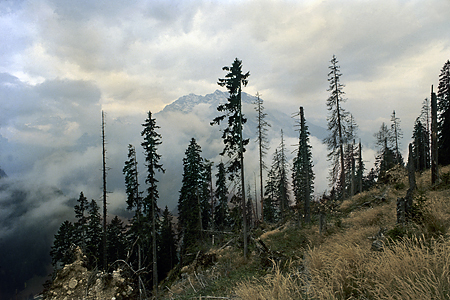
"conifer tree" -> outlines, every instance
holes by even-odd
[[[183,158],[183,173],[182,184],[178,204],[180,230],[182,237],[182,253],[184,254],[187,250],[196,245],[198,240],[202,237],[201,233],[203,228],[202,219],[202,202],[203,195],[202,190],[205,182],[204,173],[203,159],[201,156],[201,148],[197,143],[194,137],[192,138],[185,153],[185,158]]]
[[[88,206],[88,199],[84,196],[83,192],[80,192],[80,195],[77,201],[78,204],[74,206],[75,216],[77,220],[74,224],[76,237],[74,243],[80,245],[82,250],[85,251],[86,247],[86,235],[88,219],[89,219],[87,214]]]
[[[402,131],[400,127],[400,120],[396,115],[395,110],[394,110],[391,116],[391,132],[390,137],[392,146],[391,150],[392,149],[394,153],[394,162],[395,164],[404,165],[402,156],[399,151],[400,143],[400,139],[401,139],[403,135]]]
[[[417,118],[414,126],[413,137],[412,135],[413,140],[412,147],[413,151],[414,165],[415,170],[422,171],[430,167],[430,159],[429,154],[430,156],[429,134],[426,129],[425,125],[423,125],[419,118]]]
[[[231,162],[228,168],[229,175],[234,176],[240,170],[242,198],[241,207],[242,207],[243,223],[244,258],[247,258],[248,247],[247,226],[245,207],[246,207],[245,194],[244,158],[244,147],[248,144],[249,140],[243,138],[243,125],[246,121],[242,112],[242,100],[241,98],[242,86],[246,86],[248,83],[249,72],[242,74],[242,62],[236,58],[231,67],[226,66],[222,69],[228,72],[224,79],[219,79],[218,84],[227,88],[229,92],[228,102],[217,107],[218,112],[224,112],[224,114],[215,118],[211,124],[219,124],[228,116],[228,127],[223,130],[222,138],[225,145],[221,155],[227,154],[231,158],[235,157]],[[236,158],[234,154],[238,154]]]
[[[285,216],[285,214],[289,207],[289,187],[288,176],[287,172],[288,168],[286,156],[286,148],[284,143],[284,139],[283,130],[281,130],[281,140],[279,150],[275,152],[274,161],[276,163],[276,167],[278,180],[277,184],[279,200],[280,209],[280,213],[282,220]]]
[[[256,93],[257,99],[255,102],[255,109],[257,113],[257,139],[259,154],[260,188],[261,210],[261,217],[264,221],[263,207],[264,203],[263,199],[264,197],[263,182],[263,169],[267,169],[263,159],[267,153],[268,148],[268,141],[267,135],[268,127],[272,127],[265,119],[267,115],[264,111],[263,101],[260,97],[259,93]]]
[[[107,226],[108,252],[107,250],[108,256],[108,260],[112,263],[120,259],[125,259],[127,256],[127,241],[125,233],[126,229],[122,221],[116,215]]]
[[[53,244],[51,247],[50,255],[52,259],[52,265],[56,268],[64,266],[64,265],[72,263],[74,259],[73,255],[71,255],[71,251],[69,251],[75,239],[76,230],[74,225],[66,219],[60,226],[55,236]]]
[[[135,209],[135,213],[131,223],[131,227],[128,233],[128,237],[132,240],[129,241],[131,245],[137,244],[136,248],[132,246],[130,250],[135,251],[137,250],[137,255],[130,253],[132,260],[137,260],[137,267],[139,271],[142,266],[142,243],[145,239],[143,235],[143,227],[142,220],[143,222],[142,205],[142,192],[139,191],[138,174],[138,166],[136,156],[136,151],[134,146],[130,144],[128,147],[128,160],[124,163],[123,173],[125,176],[125,182],[127,198],[127,209],[130,210]]]
[[[446,165],[450,164],[450,97],[450,60],[447,60],[443,67],[439,76],[439,82],[437,95],[438,103],[438,163],[442,165]]]
[[[394,151],[390,145],[388,141],[392,140],[391,132],[385,123],[383,122],[378,132],[374,134],[376,141],[376,145],[378,149],[378,154],[375,162],[376,170],[378,174],[378,178],[383,178],[387,170],[388,170],[395,166],[395,155]]]
[[[96,266],[100,269],[104,267],[103,265],[103,250],[102,246],[103,234],[100,211],[99,207],[95,200],[91,200],[89,204],[89,218],[87,230],[87,237],[88,237],[86,245],[86,255],[88,259],[90,266]]]
[[[329,67],[330,71],[328,74],[329,88],[326,90],[332,93],[327,100],[327,107],[330,115],[327,117],[328,125],[328,130],[331,134],[323,140],[329,151],[328,158],[331,162],[332,166],[330,173],[331,186],[337,193],[340,198],[344,197],[345,187],[345,175],[344,152],[344,146],[346,143],[346,125],[348,118],[348,113],[342,108],[342,103],[346,101],[343,97],[345,94],[343,90],[344,85],[340,82],[341,73],[337,58],[334,54]]]
[[[355,157],[357,157],[357,148],[355,144],[355,140],[357,137],[357,131],[358,127],[354,119],[352,114],[349,114],[349,119],[347,125],[346,137],[345,138],[347,142],[345,146],[344,158],[345,172],[346,177],[345,186],[346,194],[350,196],[354,196],[356,189],[356,181],[355,183],[356,177],[355,175],[356,171],[356,164]]]
[[[173,227],[172,220],[172,216],[168,209],[167,205],[163,212],[162,218],[160,238],[159,258],[158,259],[160,267],[158,271],[159,271],[159,277],[161,280],[165,278],[171,269],[178,263],[177,250],[177,245],[175,237],[175,233]]]
[[[161,136],[156,130],[161,127],[156,125],[156,120],[152,116],[151,111],[148,111],[148,117],[142,125],[144,128],[141,133],[144,140],[141,144],[144,149],[145,158],[147,170],[147,174],[145,182],[147,185],[147,196],[145,197],[143,206],[144,212],[151,221],[152,225],[152,249],[153,289],[156,294],[157,292],[158,281],[157,260],[157,241],[156,220],[158,211],[157,200],[159,197],[157,186],[156,171],[164,172],[163,166],[159,162],[161,158],[161,155],[157,153],[157,149],[161,143]]]
[[[276,166],[272,165],[271,169],[269,170],[265,188],[264,207],[263,211],[264,217],[265,222],[269,223],[273,223],[277,221],[277,209],[276,205],[277,201],[277,190],[278,192],[277,185]]]
[[[292,176],[292,181],[293,189],[296,205],[299,211],[299,222],[302,220],[301,215],[303,215],[304,221],[309,224],[311,220],[310,207],[311,197],[314,190],[313,186],[314,178],[313,168],[311,147],[309,143],[309,133],[304,114],[303,107],[300,107],[298,126],[299,126],[299,142],[297,151],[293,161]]]
[[[222,231],[228,227],[229,223],[229,219],[228,196],[228,192],[226,180],[226,172],[224,164],[221,161],[218,166],[218,172],[216,175],[217,180],[216,183],[216,188],[215,195],[218,201],[218,204],[215,210],[214,219],[215,226],[218,231]]]

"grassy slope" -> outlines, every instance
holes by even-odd
[[[450,242],[448,238],[450,223],[450,189],[449,180],[450,166],[441,170],[445,182],[431,188],[429,171],[417,176],[417,188],[414,201],[416,209],[416,223],[406,226],[396,226],[396,198],[405,196],[408,182],[404,172],[395,171],[389,184],[378,187],[344,201],[335,215],[328,218],[328,228],[326,233],[320,235],[316,224],[298,229],[294,222],[288,222],[278,229],[265,228],[265,233],[260,229],[255,231],[254,236],[259,236],[268,246],[272,252],[269,256],[261,256],[254,242],[249,261],[244,262],[241,252],[236,245],[219,251],[209,250],[217,256],[217,262],[211,267],[185,270],[181,280],[171,287],[172,293],[166,294],[167,298],[182,299],[202,296],[213,296],[232,297],[239,299],[450,299]],[[382,228],[385,236],[380,238],[386,247],[380,252],[371,250],[373,238]]]

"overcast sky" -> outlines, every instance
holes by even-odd
[[[439,72],[445,61],[450,58],[450,0],[414,1],[130,1],[68,1],[43,0],[39,1],[0,1],[0,29],[2,33],[0,57],[0,166],[11,176],[20,176],[38,184],[44,183],[55,186],[69,186],[72,193],[86,189],[86,183],[91,182],[91,198],[99,197],[99,175],[85,170],[99,163],[100,110],[106,110],[110,142],[108,150],[111,158],[120,151],[120,165],[126,157],[127,136],[139,134],[138,127],[129,125],[133,119],[139,127],[149,110],[155,113],[181,96],[191,93],[205,95],[217,89],[217,78],[225,76],[221,68],[232,63],[235,57],[242,59],[244,71],[250,71],[249,84],[245,90],[249,94],[261,93],[267,107],[273,106],[289,114],[304,106],[307,120],[325,127],[327,114],[325,102],[329,94],[327,76],[329,63],[334,53],[339,61],[347,101],[343,106],[354,115],[365,148],[373,147],[373,135],[383,122],[388,122],[393,109],[400,119],[404,135],[402,146],[406,150],[415,118],[419,115],[423,99],[429,96],[431,84],[437,85]],[[121,141],[120,149],[116,149],[113,140]],[[73,179],[84,177],[84,183]],[[120,168],[114,171],[122,176]],[[185,149],[187,142],[179,146]]]
[[[414,122],[419,113],[424,98],[429,97],[431,84],[437,86],[440,69],[450,57],[450,0],[384,1],[171,1],[85,0],[73,1],[39,0],[35,1],[3,0],[0,5],[0,166],[10,176],[11,186],[40,191],[22,202],[34,204],[21,206],[20,212],[9,202],[6,191],[1,194],[0,218],[17,218],[1,225],[0,238],[13,235],[24,222],[46,224],[52,210],[62,218],[72,209],[61,204],[83,191],[88,198],[101,199],[101,146],[100,141],[101,109],[107,112],[108,165],[112,167],[109,174],[112,193],[109,197],[111,211],[123,205],[124,195],[122,168],[128,143],[139,144],[141,126],[149,110],[155,113],[179,97],[192,93],[200,95],[212,93],[218,88],[217,79],[225,75],[221,67],[230,65],[236,56],[243,61],[243,69],[251,73],[245,92],[254,95],[260,91],[267,107],[275,107],[290,115],[303,105],[307,121],[325,127],[327,114],[325,102],[329,94],[327,77],[329,63],[334,53],[339,61],[347,101],[343,106],[354,115],[365,148],[366,160],[373,161],[373,135],[384,121],[388,123],[393,109],[400,119],[404,135],[402,147],[406,149]],[[317,162],[316,181],[324,185],[326,173],[325,151],[319,140],[312,139]],[[54,192],[41,192],[45,185],[61,189],[66,198],[58,194],[55,201],[34,199]],[[177,138],[166,134],[162,141],[176,143]],[[186,149],[190,136],[175,146]],[[171,183],[161,182],[161,186],[171,187]]]

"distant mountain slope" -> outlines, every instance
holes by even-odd
[[[172,112],[180,112],[186,114],[192,113],[204,117],[209,117],[205,121],[209,122],[218,115],[217,105],[226,103],[229,93],[217,90],[215,92],[204,96],[192,94],[186,95],[181,97],[167,106],[161,111],[154,115],[165,117]],[[295,126],[295,120],[285,113],[274,109],[266,109],[267,116],[266,120],[272,126],[271,130],[279,133],[282,128],[286,136],[296,137]],[[253,104],[257,98],[244,92],[242,94],[243,110],[244,114],[247,118],[247,122],[244,128],[244,134],[248,137],[254,137],[256,132],[256,112]],[[310,135],[316,137],[321,140],[326,136],[327,132],[325,128],[309,123],[308,124]]]
[[[162,155],[162,162],[166,170],[165,174],[158,174],[160,197],[159,203],[161,207],[168,205],[171,209],[176,207],[181,186],[183,168],[182,161],[185,155],[185,151],[191,138],[195,138],[202,149],[202,156],[217,165],[220,161],[227,162],[229,158],[218,154],[223,150],[222,131],[226,124],[226,120],[219,126],[211,126],[210,122],[220,114],[217,110],[217,106],[227,102],[228,93],[217,90],[215,92],[204,96],[190,94],[179,98],[154,115],[162,137],[162,143],[158,150]],[[288,150],[288,160],[292,160],[292,153],[298,140],[298,133],[295,126],[295,120],[285,113],[275,109],[265,109],[267,116],[266,121],[271,125],[267,133],[271,145],[265,160],[269,166],[272,161],[272,156],[280,141],[280,132],[282,128]],[[255,178],[259,174],[258,167],[258,153],[256,141],[257,114],[254,108],[255,97],[243,92],[242,96],[244,116],[248,119],[244,127],[244,138],[249,138],[250,142],[244,155],[246,172],[249,184],[254,184]],[[317,137],[316,146],[326,136],[327,132],[324,128],[308,123],[311,136]],[[318,169],[327,169],[322,164]],[[323,154],[319,158],[324,163]],[[320,177],[326,178],[326,174]]]

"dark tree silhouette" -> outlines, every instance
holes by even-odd
[[[243,125],[246,121],[242,113],[242,102],[241,98],[242,86],[246,86],[248,83],[249,72],[242,74],[242,62],[236,58],[231,67],[226,66],[222,69],[228,72],[224,79],[219,79],[218,84],[227,88],[229,93],[228,102],[217,107],[218,112],[224,112],[224,114],[215,118],[211,124],[219,124],[228,116],[228,127],[223,130],[222,138],[225,145],[221,155],[227,154],[231,158],[235,157],[228,168],[228,172],[232,176],[240,170],[241,187],[242,195],[242,201],[241,205],[242,209],[243,221],[244,258],[247,258],[248,247],[247,226],[245,207],[246,207],[245,194],[244,158],[244,146],[248,144],[249,140],[243,138]]]
[[[327,100],[327,107],[330,115],[327,117],[328,127],[330,134],[324,141],[329,151],[328,158],[332,163],[332,168],[330,173],[331,187],[338,193],[338,197],[345,197],[345,174],[344,151],[344,146],[346,143],[346,125],[348,118],[348,114],[342,107],[342,103],[346,101],[343,97],[345,94],[343,90],[344,85],[340,82],[341,73],[337,58],[334,54],[329,67],[330,71],[328,74],[329,87],[327,91],[331,92],[331,94]]]
[[[150,110],[144,124],[141,125],[144,127],[140,135],[145,139],[141,144],[144,149],[145,158],[147,170],[147,174],[145,182],[148,185],[147,190],[147,195],[144,200],[144,213],[151,218],[152,226],[152,246],[153,278],[153,289],[155,294],[157,294],[158,282],[157,259],[157,244],[156,222],[158,206],[157,205],[157,200],[159,197],[157,186],[156,171],[164,172],[165,171],[159,162],[161,157],[161,155],[157,153],[157,149],[161,143],[161,135],[156,130],[161,127],[156,125],[156,121],[153,117]]]
[[[314,191],[314,177],[311,147],[309,143],[309,134],[308,127],[306,124],[303,107],[300,107],[298,124],[299,138],[298,148],[296,151],[296,155],[293,160],[292,177],[292,183],[295,200],[299,213],[299,223],[302,219],[301,214],[306,224],[311,222],[310,205],[311,197]]]

